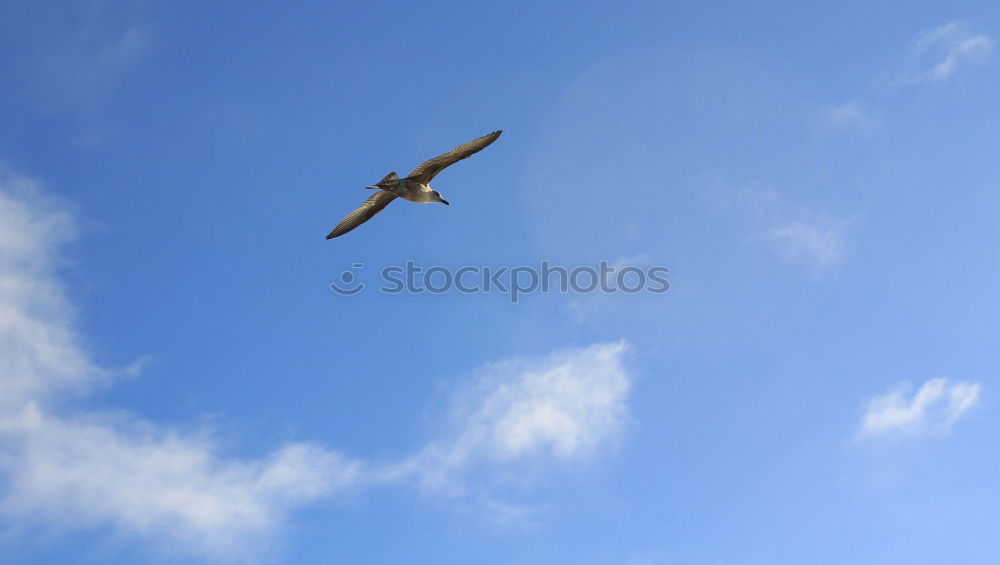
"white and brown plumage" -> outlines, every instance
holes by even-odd
[[[480,151],[495,141],[503,131],[498,130],[459,146],[444,154],[426,161],[414,169],[406,178],[400,179],[395,172],[391,172],[375,185],[366,188],[378,190],[358,208],[346,216],[325,238],[331,239],[347,233],[370,219],[398,197],[419,203],[440,202],[447,205],[447,201],[442,198],[440,194],[429,186],[432,179],[443,169]]]

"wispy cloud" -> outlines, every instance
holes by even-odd
[[[843,126],[864,121],[866,118],[866,113],[862,108],[860,104],[856,102],[849,102],[828,108],[826,112],[827,119],[832,123],[839,126]]]
[[[636,298],[633,294],[617,293],[594,292],[590,293],[577,293],[567,303],[567,314],[576,324],[595,323],[610,314],[620,314],[625,301]],[[656,267],[665,267],[665,261],[646,254],[625,255],[609,260],[608,265],[614,270],[608,270],[601,281],[605,288],[619,289],[624,288],[636,288],[640,281],[638,277],[630,275],[625,270],[630,267],[636,267],[647,270]],[[664,285],[669,283],[654,282],[653,287],[662,290]],[[662,271],[660,277],[666,278]],[[643,281],[647,280],[643,274]]]
[[[959,67],[967,63],[982,62],[992,54],[994,40],[986,35],[973,32],[965,23],[952,21],[933,30],[919,34],[915,40],[911,49],[912,69],[901,82],[908,83],[944,82],[951,78]]]
[[[839,223],[823,219],[815,219],[811,221],[797,220],[768,230],[768,238],[776,244],[782,256],[793,261],[803,261],[809,264],[817,273],[825,271],[843,258],[845,245],[843,230]]]
[[[116,65],[129,64],[133,63],[141,56],[148,45],[148,33],[144,29],[137,27],[130,27],[123,32],[116,41],[102,50],[99,56],[100,63],[104,65]]]
[[[868,400],[865,413],[862,419],[859,434],[864,437],[873,437],[894,434],[914,435],[949,431],[953,424],[978,402],[981,387],[979,383],[953,382],[943,377],[927,380],[915,393],[908,384],[897,385],[893,390]]]
[[[59,202],[43,194],[35,181],[0,170],[0,478],[0,516],[11,524],[67,529],[104,526],[141,537],[149,543],[218,560],[241,560],[266,551],[285,524],[288,512],[317,500],[382,484],[413,484],[427,492],[461,496],[472,469],[483,462],[498,470],[528,460],[561,460],[589,456],[615,438],[627,416],[626,402],[631,380],[623,364],[624,342],[566,349],[538,359],[516,359],[487,365],[454,397],[451,430],[398,462],[375,464],[314,444],[294,441],[259,459],[222,456],[210,432],[169,429],[128,415],[67,410],[73,397],[135,372],[136,366],[113,371],[94,365],[74,328],[74,313],[58,276],[60,246],[74,235],[72,215]],[[486,495],[483,503],[506,521],[532,515],[533,510]]]
[[[762,241],[784,261],[800,265],[818,277],[840,264],[847,252],[847,229],[849,221],[830,214],[791,204],[776,191],[770,188],[746,187],[739,192],[735,202],[744,211],[751,223],[753,238]]]
[[[866,104],[859,101],[851,101],[829,106],[821,110],[822,128],[827,131],[860,133],[866,138],[880,133],[883,128],[882,119],[878,112]]]
[[[71,119],[77,130],[65,140],[78,147],[92,147],[100,145],[108,134],[108,121],[102,117],[111,108],[122,86],[141,71],[148,54],[156,45],[154,30],[129,16],[108,17],[107,10],[96,8],[98,3],[76,3],[60,6],[60,18],[52,19],[35,10],[5,10],[4,16],[15,16],[10,25],[19,25],[34,32],[6,37],[21,63],[5,69],[4,88],[13,107],[5,110],[15,113],[15,118],[35,115],[54,116]]]

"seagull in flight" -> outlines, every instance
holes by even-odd
[[[358,208],[346,216],[325,238],[330,239],[340,236],[356,228],[384,209],[387,205],[398,197],[419,203],[441,202],[446,205],[450,204],[440,194],[429,186],[432,179],[445,168],[480,151],[495,141],[501,134],[503,130],[497,130],[459,146],[444,154],[426,161],[417,167],[405,178],[399,178],[396,172],[391,172],[375,185],[365,188],[378,190]]]

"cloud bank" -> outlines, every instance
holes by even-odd
[[[258,462],[220,458],[209,437],[187,436],[134,419],[103,414],[65,415],[56,407],[115,377],[115,372],[94,366],[73,329],[74,312],[57,277],[59,247],[74,235],[72,217],[60,203],[42,193],[34,180],[0,172],[0,471],[6,479],[0,509],[8,520],[67,529],[111,524],[123,531],[156,537],[159,542],[177,543],[212,557],[240,558],[260,549],[254,540],[275,530],[286,510],[357,482],[359,464],[330,451],[306,444],[289,444]]]
[[[74,236],[73,217],[58,201],[42,193],[36,181],[0,170],[0,479],[0,518],[9,523],[59,529],[112,527],[114,531],[139,537],[150,544],[224,561],[248,559],[267,549],[294,509],[321,499],[384,484],[413,484],[429,492],[462,495],[470,470],[482,462],[503,466],[531,458],[553,460],[590,456],[617,436],[628,417],[626,404],[631,378],[622,361],[628,346],[622,342],[566,349],[541,358],[509,360],[484,366],[454,398],[451,430],[400,462],[376,465],[315,444],[300,442],[285,444],[262,458],[225,457],[207,432],[184,433],[119,413],[78,413],[68,409],[74,397],[110,383],[121,372],[95,366],[74,329],[74,311],[58,278],[59,248]]]

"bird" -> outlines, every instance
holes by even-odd
[[[497,130],[459,146],[446,153],[428,160],[418,166],[405,178],[400,178],[395,171],[389,173],[380,181],[374,185],[365,188],[378,191],[363,202],[360,207],[348,214],[325,238],[332,239],[348,233],[373,217],[398,197],[418,203],[439,202],[449,206],[448,201],[441,197],[440,193],[429,186],[432,179],[445,168],[480,151],[494,142],[501,134],[503,130]]]

